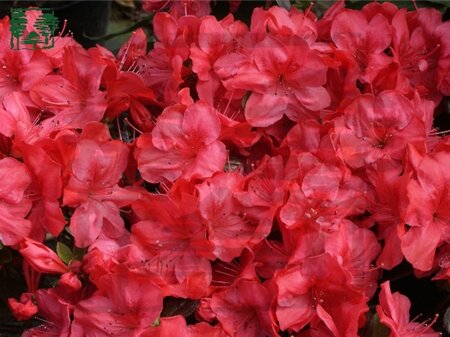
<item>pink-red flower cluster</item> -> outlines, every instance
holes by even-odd
[[[155,13],[153,26],[157,41],[148,53],[144,30],[136,30],[116,56],[100,46],[85,50],[70,37],[57,36],[53,50],[10,50],[9,18],[0,20],[0,244],[21,253],[28,291],[18,299],[9,298],[10,309],[19,321],[39,317],[41,324],[25,332],[24,336],[97,337],[105,336],[142,337],[188,336],[273,337],[286,333],[299,337],[355,337],[367,323],[368,301],[375,301],[379,323],[389,329],[391,336],[439,336],[429,327],[409,319],[410,302],[405,295],[391,292],[389,282],[383,283],[376,301],[381,270],[391,270],[406,259],[418,277],[432,275],[435,279],[450,281],[450,177],[446,172],[450,164],[450,138],[433,126],[436,105],[450,92],[450,22],[442,22],[441,13],[427,7],[408,12],[390,3],[371,3],[358,11],[344,8],[343,1],[336,2],[320,20],[308,9],[255,8],[249,27],[229,15],[220,21],[210,15],[207,1],[174,2],[171,13]],[[40,278],[51,273],[56,280],[54,288],[40,288]],[[148,11],[166,3],[152,0],[144,3]],[[51,238],[59,240],[55,253]]]

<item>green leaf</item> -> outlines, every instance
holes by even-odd
[[[378,314],[375,314],[372,318],[371,322],[372,334],[373,337],[388,337],[390,334],[390,329],[388,328],[379,321],[379,319]]]
[[[57,242],[56,249],[57,254],[60,258],[65,264],[69,264],[72,260],[73,258],[73,254],[70,248],[66,245],[60,242]]]
[[[76,260],[81,261],[86,253],[86,249],[84,248],[74,247],[73,250],[73,259]]]
[[[289,0],[276,0],[277,5],[280,7],[284,8],[289,11],[291,8],[291,4]]]
[[[152,327],[156,327],[160,325],[160,319],[159,317],[155,319],[155,320],[151,325]]]
[[[251,92],[247,92],[244,97],[243,96],[242,102],[241,104],[243,109],[245,109],[246,104],[251,94]]]

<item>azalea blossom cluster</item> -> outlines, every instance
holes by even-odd
[[[255,9],[249,26],[229,15],[221,20],[206,14],[156,12],[152,26],[157,40],[148,53],[144,30],[136,30],[116,56],[101,46],[85,50],[70,37],[56,36],[54,48],[42,50],[10,50],[9,18],[0,21],[0,238],[2,246],[19,252],[23,259],[23,271],[28,289],[20,298],[9,298],[9,307],[17,320],[37,319],[39,323],[22,336],[105,336],[162,337],[166,336],[265,337],[355,337],[370,320],[368,302],[377,303],[372,312],[393,336],[438,336],[431,326],[409,319],[410,299],[398,292],[392,292],[389,281],[380,283],[381,270],[391,270],[405,260],[413,267],[416,277],[432,276],[434,280],[450,280],[450,177],[446,172],[450,164],[450,138],[432,126],[436,107],[450,91],[450,22],[443,22],[440,12],[426,7],[411,12],[390,3],[370,3],[361,10],[346,9],[340,0],[319,19],[311,12],[277,7]],[[54,286],[43,287],[41,279],[53,274]]]

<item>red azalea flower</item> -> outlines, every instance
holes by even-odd
[[[404,97],[393,91],[386,91],[376,96],[367,93],[358,97],[345,109],[345,128],[341,128],[342,119],[335,119],[335,131],[338,136],[341,154],[348,165],[354,168],[358,168],[372,163],[385,156],[389,158],[398,159],[402,157],[405,148],[408,143],[423,143],[425,139],[425,131],[424,124],[414,117],[413,105]]]
[[[297,155],[303,152],[308,152],[315,154],[320,150],[321,126],[318,122],[312,120],[296,124],[290,129],[284,140],[285,144],[290,149],[290,154],[286,166],[286,179],[293,179],[297,177],[298,173],[298,162]]]
[[[141,102],[141,104],[147,104],[155,102],[155,96],[152,90],[146,87],[145,86],[141,78],[137,74],[130,72],[125,72],[123,73],[117,74],[117,78],[106,81],[106,87],[108,104],[107,115],[110,119],[116,118],[120,114],[129,110],[134,100]],[[148,112],[148,119],[150,119],[150,112]]]
[[[324,60],[329,68],[327,74],[327,82],[325,86],[331,98],[330,108],[329,108],[322,112],[321,117],[325,120],[329,120],[334,118],[342,113],[342,108],[347,106],[354,98],[360,95],[360,90],[358,87],[358,78],[360,74],[360,70],[356,61],[350,54],[343,50],[332,47],[332,48],[324,50]]]
[[[155,14],[153,22],[153,29],[158,40],[146,57],[137,62],[137,67],[138,71],[146,86],[151,88],[157,96],[157,98],[163,101],[167,104],[172,104],[176,102],[180,85],[183,83],[182,75],[184,75],[185,70],[182,63],[187,60],[189,53],[190,37],[196,35],[198,20],[192,17],[185,17],[177,20],[169,14],[164,12],[160,12]]]
[[[0,160],[0,240],[3,245],[12,246],[17,244],[30,233],[31,227],[30,221],[25,219],[31,208],[31,202],[24,194],[31,181],[30,175],[24,164],[10,157],[8,157]]]
[[[245,220],[242,214],[242,210],[234,194],[242,188],[243,182],[243,178],[240,174],[234,173],[220,173],[207,180],[202,184],[197,186],[199,201],[199,210],[206,223],[208,234],[208,238],[214,245],[214,253],[216,257],[224,261],[229,262],[234,258],[238,256],[247,245],[254,233],[255,227],[252,223]]]
[[[231,336],[242,337],[249,337],[268,336],[273,337],[278,336],[275,320],[270,309],[272,301],[272,297],[271,292],[257,281],[241,280],[226,290],[212,294],[211,308],[225,332]]]
[[[69,337],[71,320],[70,319],[70,304],[63,299],[59,297],[53,289],[40,289],[35,294],[36,301],[38,309],[37,315],[43,323],[36,327],[26,330],[22,336],[25,337]]]
[[[103,59],[107,66],[103,76],[103,82],[106,87],[108,105],[105,116],[110,119],[114,119],[124,112],[129,111],[131,120],[137,128],[143,131],[149,131],[153,128],[154,122],[150,110],[146,107],[149,105],[161,105],[156,102],[153,90],[145,85],[143,79],[140,75],[145,66],[141,64],[146,56],[147,38],[142,28],[134,31],[128,42],[123,45],[118,54],[117,62],[114,57],[110,58],[106,55]]]
[[[338,231],[327,235],[325,239],[325,251],[336,258],[341,264],[345,268],[351,273],[351,284],[357,288],[363,290],[368,298],[372,297],[376,291],[377,281],[379,274],[377,270],[372,268],[372,263],[379,254],[381,249],[380,245],[377,241],[375,234],[369,230],[364,228],[359,228],[350,221],[343,220],[340,223]]]
[[[240,41],[246,36],[248,36],[248,28],[241,21],[234,21],[233,17],[230,15],[219,21],[215,18],[210,16],[201,19],[199,25],[198,38],[197,43],[191,46],[190,51],[190,58],[192,61],[192,69],[197,76],[196,90],[200,99],[204,100],[213,105],[224,96],[233,96],[233,93],[225,93],[221,80],[224,75],[222,69],[223,63],[223,59],[240,52],[242,48]],[[227,67],[233,67],[232,63],[224,66]]]
[[[104,125],[96,123],[92,123],[84,127],[86,137],[81,137],[74,151],[72,160],[70,164],[71,172],[70,178],[64,189],[64,197],[63,204],[73,207],[77,207],[71,218],[70,226],[75,239],[75,244],[79,247],[86,247],[97,238],[101,231],[112,238],[120,237],[125,231],[123,219],[119,216],[119,208],[131,203],[139,197],[139,193],[119,187],[118,183],[127,165],[128,149],[126,145],[119,141],[109,141],[110,137],[108,131]]]
[[[402,164],[388,159],[382,159],[377,162],[377,176],[374,183],[376,190],[376,195],[377,199],[368,210],[372,213],[372,220],[377,222],[378,226],[378,239],[384,241],[383,249],[377,260],[377,265],[381,266],[385,269],[389,270],[400,264],[404,257],[401,248],[401,243],[398,231],[398,227],[403,225],[404,214],[408,201],[404,196],[407,194],[406,187],[409,180],[408,173],[402,172],[404,168]]]
[[[414,322],[409,320],[409,311],[411,304],[407,297],[397,292],[392,294],[391,291],[389,282],[388,281],[381,284],[381,291],[379,295],[380,305],[377,305],[376,309],[381,323],[387,326],[391,331],[389,337],[438,337],[442,334],[435,332],[431,329],[432,324],[436,321],[437,317],[431,322],[423,323]]]
[[[147,260],[145,263],[147,268],[160,276],[169,284],[175,285],[184,283],[192,293],[190,296],[198,297],[193,293],[204,292],[211,281],[211,269],[210,262],[202,256],[211,256],[211,245],[207,242],[204,230],[201,225],[194,227],[193,224],[181,223],[179,219],[167,224],[148,221],[142,221],[133,225],[132,230],[132,241],[141,248]],[[173,224],[177,221],[177,225]]]
[[[330,32],[332,24],[337,15],[345,10],[345,0],[338,0],[331,5],[325,12],[322,17],[318,21],[317,25],[318,29],[319,39],[327,42],[331,42]]]
[[[138,61],[146,55],[147,51],[147,36],[145,32],[142,28],[140,28],[133,32],[127,42],[122,45],[117,55],[117,59],[120,61],[119,66],[119,71],[132,71],[133,67],[136,66]]]
[[[213,290],[226,288],[244,279],[249,280],[259,280],[255,271],[255,267],[261,264],[255,261],[255,255],[250,249],[245,249],[239,257],[238,259],[235,259],[228,263],[218,259],[212,263],[212,278],[211,287]]]
[[[60,207],[59,199],[62,193],[62,166],[52,158],[51,153],[54,143],[50,140],[47,144],[44,142],[40,144],[29,145],[24,143],[20,147],[25,163],[30,171],[32,178],[32,182],[30,186],[30,194],[32,195],[33,205],[31,212],[28,218],[33,223],[33,228],[30,236],[36,240],[41,241],[44,239],[46,231],[57,237],[64,228],[66,222],[62,211]]]
[[[343,269],[335,259],[328,254],[323,254],[318,256],[307,258],[280,271],[275,278],[278,289],[278,296],[276,314],[282,330],[291,329],[297,332],[308,324],[313,327],[323,322],[335,337],[345,336],[350,337],[357,337],[358,323],[359,319],[368,309],[366,303],[367,299],[362,292],[353,287],[350,282],[351,278],[349,273]]]
[[[211,281],[211,264],[205,256],[213,258],[211,253],[212,249],[211,245],[206,239],[205,231],[201,225],[183,222],[180,218],[175,218],[166,224],[149,221],[142,221],[133,225],[131,238],[133,243],[140,247],[146,260],[144,261],[145,265],[148,269],[161,277],[167,285],[166,293],[172,295],[184,297],[196,298],[204,296]]]
[[[105,66],[97,59],[80,47],[68,47],[64,50],[63,63],[61,70],[62,75],[48,75],[30,89],[30,96],[35,103],[43,110],[51,112],[54,116],[45,120],[41,124],[44,132],[49,133],[56,129],[67,128],[82,128],[87,123],[91,121],[100,121],[105,113],[106,105],[105,94],[99,88],[101,79]]]
[[[361,179],[356,176],[347,176],[344,171],[335,166],[320,163],[313,155],[303,154],[298,156],[301,175],[297,182],[293,182],[290,187],[290,195],[288,200],[281,209],[280,214],[280,218],[288,229],[293,229],[303,226],[311,225],[325,231],[334,231],[339,225],[339,220],[347,217],[363,213],[366,207],[365,192],[367,189],[366,185]]]
[[[399,10],[399,8],[393,3],[386,2],[380,3],[376,2],[372,2],[367,4],[360,10],[364,13],[364,14],[368,20],[370,20],[378,14],[382,14],[385,17],[391,22],[394,16]]]
[[[262,136],[262,130],[254,128],[245,120],[245,118],[242,107],[237,103],[228,105],[222,110],[220,104],[217,107],[221,124],[221,131],[220,140],[226,144],[232,143],[241,148],[250,147],[256,144]]]
[[[133,337],[138,336],[152,325],[158,317],[162,309],[162,301],[161,290],[155,284],[149,276],[137,273],[129,270],[124,266],[120,266],[116,272],[103,275],[95,282],[98,290],[93,296],[85,300],[81,301],[75,306],[74,313],[74,318],[71,329],[71,336],[75,337],[94,336],[109,336],[114,335],[126,337]]]
[[[442,97],[438,89],[439,81],[442,81],[449,68],[448,64],[450,49],[446,37],[450,29],[450,25],[442,23],[442,14],[436,10],[431,8],[422,8],[412,12],[408,12],[404,9],[399,10],[392,20],[393,35],[392,48],[393,57],[394,62],[398,64],[398,80],[400,88],[407,88],[408,91],[418,90],[422,96],[434,100],[437,104]],[[443,86],[445,92],[445,83]]]
[[[387,19],[381,14],[377,14],[369,21],[362,12],[354,10],[344,10],[335,17],[332,24],[330,34],[333,41],[339,49],[344,50],[350,54],[356,61],[360,68],[360,79],[369,84],[381,70],[392,61],[383,51],[390,46],[391,40],[391,28]]]
[[[283,177],[284,171],[283,160],[281,156],[271,157],[265,156],[259,163],[258,167],[252,172],[246,176],[243,190],[237,191],[236,196],[239,201],[244,207],[243,211],[248,222],[252,221],[258,225],[251,240],[252,245],[258,243],[268,236],[272,228],[275,216],[283,203],[287,186]]]
[[[245,105],[245,115],[248,122],[253,126],[264,127],[271,125],[280,120],[285,112],[292,120],[297,120],[298,113],[296,109],[303,109],[318,111],[328,106],[330,102],[330,96],[323,86],[326,81],[326,65],[315,51],[310,50],[306,42],[298,37],[278,38],[269,35],[254,47],[252,55],[253,63],[241,66],[236,76],[229,80],[232,87],[238,89],[253,91]]]
[[[288,254],[287,250],[281,242],[272,240],[266,239],[254,249],[255,261],[255,267],[257,274],[261,277],[265,279],[270,279],[275,273],[279,268],[284,268],[288,261],[289,254]]]
[[[177,296],[195,298],[204,297],[211,282],[211,264],[209,259],[213,260],[215,257],[213,253],[213,245],[207,238],[206,229],[199,211],[198,199],[182,188],[185,186],[177,186],[172,188],[171,194],[158,197],[135,203],[134,207],[143,207],[143,210],[136,209],[145,220],[135,223],[132,227],[131,241],[141,249],[144,259],[140,265],[144,264],[145,268],[160,276],[165,284],[167,284],[166,293]],[[180,191],[174,191],[176,187],[180,187]],[[180,192],[179,196],[174,194]]]
[[[10,50],[7,54],[0,58],[2,66],[0,68],[0,97],[2,97],[9,93],[16,91],[20,95],[24,97],[27,92],[36,84],[43,80],[45,76],[52,72],[53,68],[50,59],[42,51],[38,50],[31,52],[27,50],[22,50],[16,51]]]
[[[215,173],[223,170],[226,158],[226,150],[224,144],[218,141],[220,134],[220,123],[216,113],[209,105],[203,102],[197,102],[186,107],[182,105],[176,105],[165,109],[158,119],[156,125],[151,134],[146,134],[138,138],[136,156],[138,164],[138,168],[144,179],[150,182],[159,182],[165,179],[172,181],[178,178],[199,178],[208,177]]]
[[[255,8],[252,15],[252,20],[251,24],[252,32],[258,34],[264,34],[268,31],[277,36],[297,36],[305,40],[310,46],[316,41],[318,34],[316,20],[317,19],[311,11],[302,12],[293,6],[289,11],[279,6],[273,6],[266,11],[261,8]]]
[[[14,139],[14,143],[20,144],[22,142],[33,143],[41,137],[39,128],[35,124],[32,119],[32,115],[26,105],[29,100],[24,100],[18,92],[13,92],[4,96],[2,101],[3,107],[0,104],[0,117],[3,122],[0,126],[0,133],[7,137],[10,137]],[[39,119],[39,115],[35,118]]]
[[[414,147],[409,146],[409,155],[416,174],[417,179],[411,179],[407,187],[407,193],[409,202],[405,216],[405,222],[410,228],[406,230],[402,227],[401,240],[401,244],[402,250],[407,260],[418,270],[427,271],[432,268],[436,249],[440,244],[442,239],[449,240],[448,231],[444,229],[449,225],[450,213],[450,180],[445,171],[450,163],[450,156],[448,151],[442,151],[434,153],[430,156],[426,155],[421,155]],[[442,237],[445,232],[447,234],[445,238]]]

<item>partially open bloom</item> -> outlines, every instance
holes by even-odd
[[[380,305],[378,305],[376,309],[381,323],[385,324],[391,331],[389,337],[438,337],[441,335],[437,332],[433,331],[432,325],[436,320],[436,318],[430,322],[419,323],[414,321],[410,321],[409,315],[409,311],[411,304],[408,298],[398,292],[392,293],[391,291],[389,282],[387,281],[381,285],[380,300]]]
[[[12,312],[15,318],[19,321],[27,320],[34,316],[38,312],[38,308],[33,300],[33,294],[29,293],[22,293],[19,301],[13,298],[8,298],[8,305]]]
[[[44,273],[65,273],[69,269],[61,260],[52,249],[39,242],[37,242],[26,237],[21,244],[20,252],[26,261],[37,271]]]

